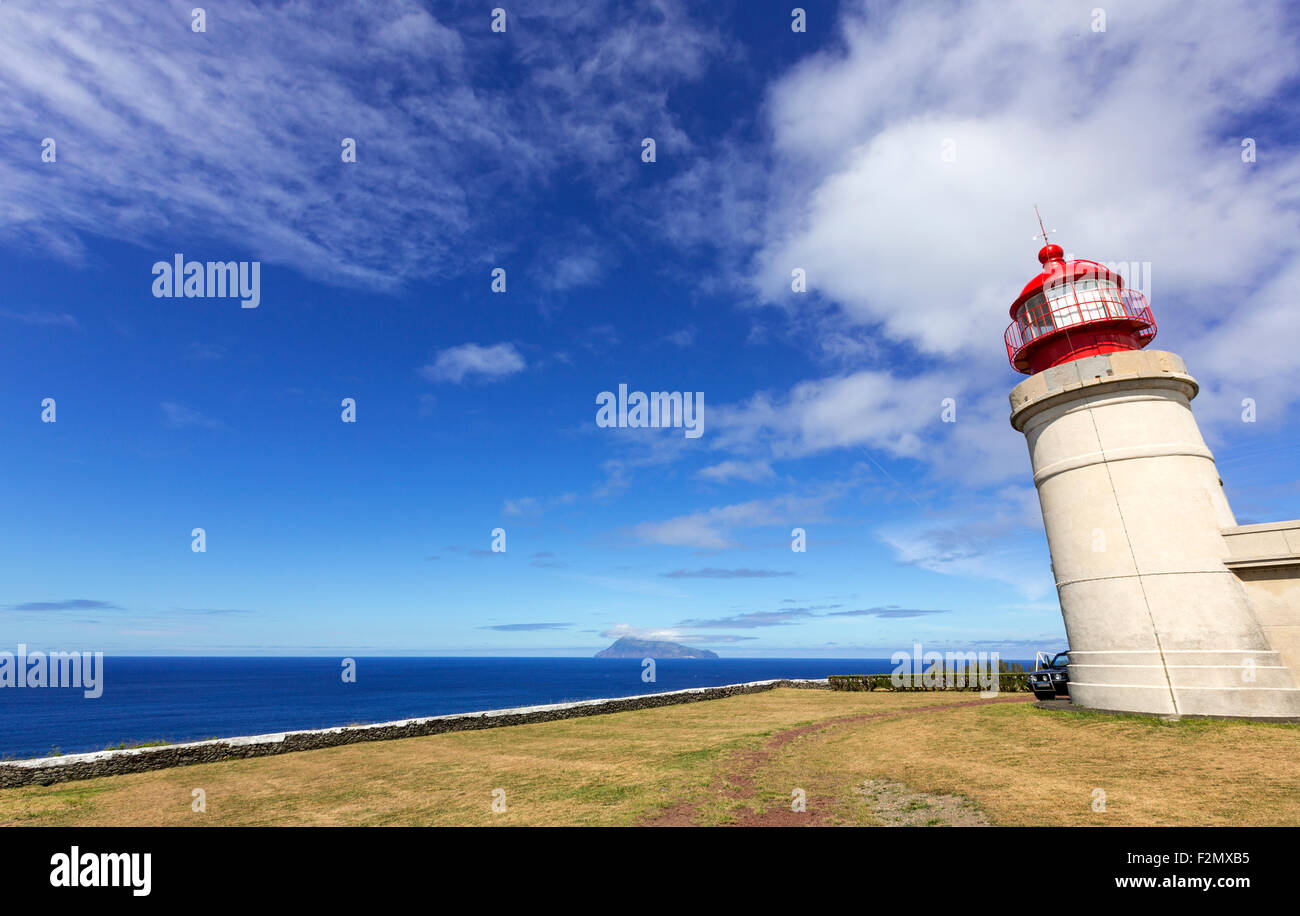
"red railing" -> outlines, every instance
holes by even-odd
[[[1148,300],[1141,292],[1128,288],[1103,287],[1079,290],[1069,283],[1065,288],[1056,290],[1057,295],[1023,310],[1007,329],[1004,336],[1009,362],[1018,368],[1017,359],[1026,346],[1044,336],[1058,332],[1086,328],[1097,324],[1127,321],[1132,327],[1140,345],[1144,346],[1155,337],[1157,328]]]

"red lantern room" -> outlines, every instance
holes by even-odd
[[[1146,297],[1141,292],[1125,287],[1121,276],[1099,263],[1087,260],[1064,260],[1062,247],[1048,242],[1037,255],[1044,269],[1025,286],[1009,310],[1012,321],[1005,334],[1008,359],[1015,370],[1028,375],[1080,358],[1124,350],[1142,349],[1156,337],[1156,324]]]

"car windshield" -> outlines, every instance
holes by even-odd
[[[1053,658],[1049,667],[1066,667],[1069,663],[1068,653],[1060,653]]]

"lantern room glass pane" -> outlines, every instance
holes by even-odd
[[[1050,314],[1046,313],[1044,305],[1045,301],[1042,293],[1038,293],[1024,303],[1018,313],[1017,318],[1023,338],[1026,342],[1055,329]]]
[[[1033,296],[1022,305],[1017,318],[1026,341],[1054,330],[1102,318],[1129,316],[1131,312],[1122,299],[1118,285],[1112,279],[1103,277],[1083,277],[1074,281],[1045,287],[1043,292]]]

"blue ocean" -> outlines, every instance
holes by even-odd
[[[53,749],[66,754],[159,740],[176,742],[386,721],[414,717],[639,694],[777,678],[820,678],[839,673],[886,673],[893,668],[888,659],[657,659],[655,683],[643,683],[640,659],[548,658],[356,658],[356,681],[344,683],[339,658],[111,657],[103,659],[102,696],[87,699],[79,688],[0,688],[0,757],[42,757]]]

